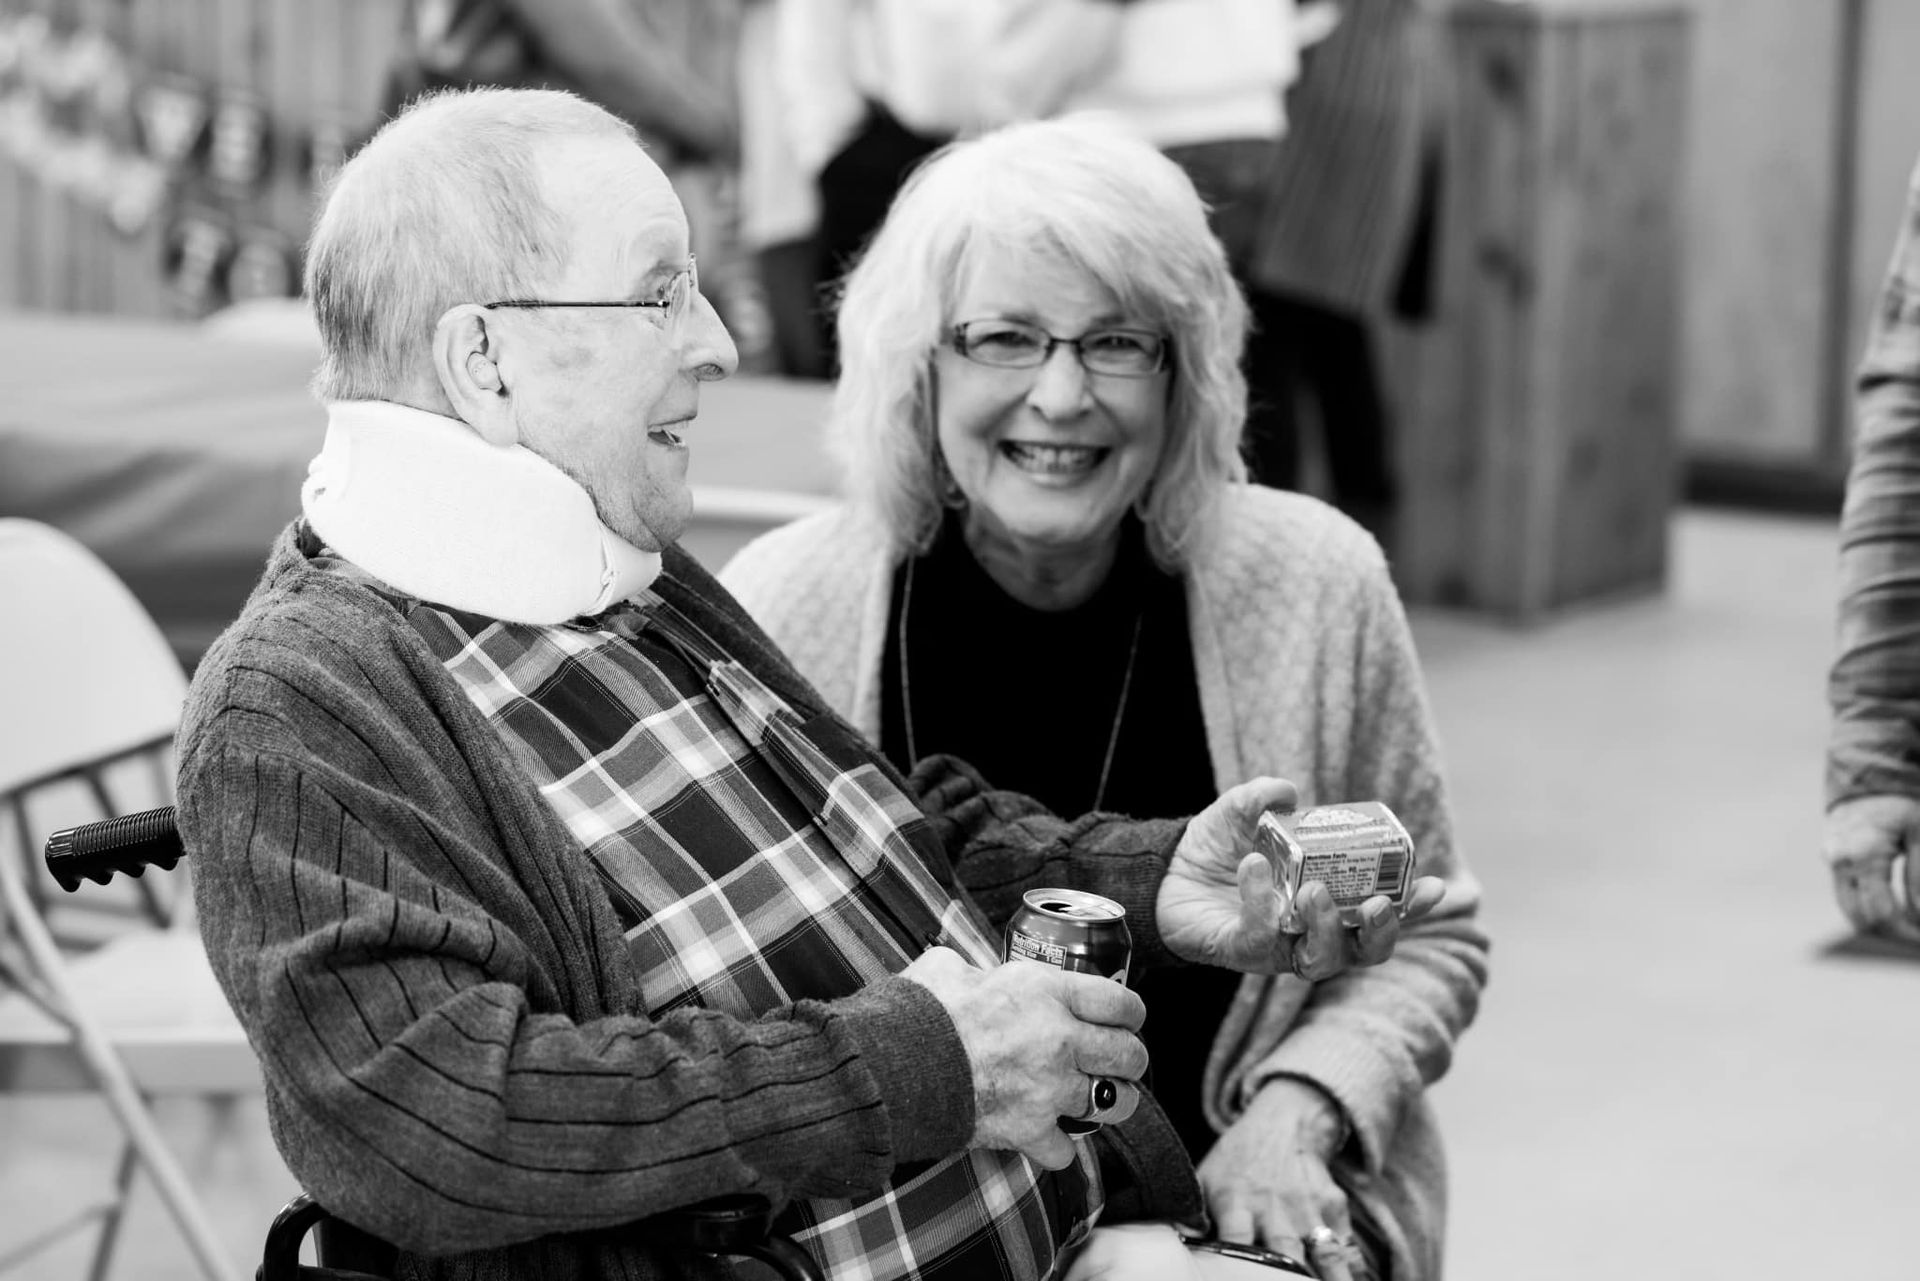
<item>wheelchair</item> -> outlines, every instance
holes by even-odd
[[[332,1215],[309,1195],[303,1194],[290,1201],[269,1227],[255,1281],[392,1281],[398,1249]],[[679,1208],[636,1221],[626,1230],[660,1248],[754,1259],[770,1267],[784,1281],[825,1281],[819,1267],[791,1238],[772,1233],[773,1206],[764,1198],[743,1194]],[[173,806],[159,808],[55,832],[45,843],[44,864],[56,882],[70,893],[85,881],[106,885],[116,874],[139,878],[149,866],[171,871],[186,853],[175,823]],[[315,1265],[300,1262],[302,1243],[313,1236]]]

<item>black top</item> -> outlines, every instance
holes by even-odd
[[[918,755],[950,754],[974,764],[994,787],[1027,793],[1061,815],[1078,815],[1098,808],[1140,818],[1171,818],[1197,813],[1216,798],[1189,637],[1184,583],[1153,565],[1140,521],[1128,515],[1113,570],[1093,596],[1071,610],[1039,611],[1019,603],[996,584],[966,548],[958,515],[950,513],[933,547],[912,565],[912,595],[906,610],[912,737]],[[1153,1090],[1196,1163],[1215,1139],[1200,1107],[1202,1073],[1215,1033],[1238,985],[1239,975],[1205,966],[1134,974],[1132,981],[1150,1009],[1143,1037],[1152,1059]],[[901,619],[909,575],[905,564],[895,574],[882,673],[882,749],[902,771],[911,767],[901,675]],[[1107,784],[1097,807],[1101,773],[1118,711],[1120,724]],[[1130,683],[1127,674],[1137,620],[1139,633]]]

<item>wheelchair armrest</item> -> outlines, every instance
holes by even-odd
[[[742,1256],[761,1260],[789,1281],[824,1281],[824,1275],[812,1259],[789,1238],[771,1233],[775,1209],[763,1196],[738,1193],[667,1211],[636,1222],[631,1230],[654,1243],[711,1254]]]
[[[690,1206],[680,1207],[636,1221],[626,1230],[649,1241],[672,1247],[710,1253],[733,1253],[740,1246],[757,1242],[769,1234],[774,1210],[765,1198],[746,1194],[719,1197]]]
[[[393,1247],[335,1218],[304,1192],[286,1205],[270,1227],[256,1281],[389,1281],[398,1252]],[[672,1210],[636,1222],[628,1229],[651,1244],[703,1253],[752,1257],[767,1264],[788,1281],[825,1281],[816,1263],[788,1238],[770,1235],[774,1209],[763,1197],[738,1194]],[[317,1230],[317,1266],[299,1263],[300,1244],[308,1232]]]
[[[335,1218],[308,1194],[301,1193],[286,1204],[270,1226],[254,1281],[391,1281],[397,1251]],[[316,1247],[317,1265],[303,1265],[299,1260],[301,1245],[308,1232],[318,1229]],[[358,1270],[378,1266],[379,1272]]]

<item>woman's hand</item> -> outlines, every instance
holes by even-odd
[[[1352,1246],[1352,1226],[1346,1196],[1333,1180],[1330,1167],[1346,1129],[1336,1105],[1318,1088],[1292,1078],[1278,1078],[1261,1087],[1245,1113],[1226,1131],[1198,1167],[1198,1177],[1220,1239],[1255,1244],[1309,1263],[1325,1281],[1343,1281],[1354,1274],[1359,1256]]]
[[[1416,877],[1400,912],[1382,895],[1362,904],[1360,926],[1346,927],[1328,889],[1315,881],[1302,886],[1294,907],[1294,921],[1284,921],[1285,907],[1270,860],[1255,850],[1257,821],[1268,809],[1293,809],[1298,790],[1286,779],[1256,778],[1228,790],[1189,822],[1158,892],[1155,915],[1163,942],[1177,957],[1247,973],[1292,974],[1307,980],[1326,980],[1353,968],[1380,964],[1393,954],[1402,924],[1419,920],[1441,902],[1446,886],[1436,877]]]

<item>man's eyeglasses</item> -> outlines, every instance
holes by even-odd
[[[993,319],[964,322],[952,326],[950,343],[958,354],[981,365],[1018,370],[1043,366],[1057,346],[1071,347],[1087,372],[1118,377],[1141,378],[1160,373],[1168,363],[1170,342],[1164,335],[1140,329],[1116,328],[1096,330],[1075,338],[1063,338],[1021,321]]]
[[[608,309],[657,309],[661,315],[660,326],[674,337],[681,333],[693,299],[699,291],[696,257],[690,254],[685,269],[675,275],[658,298],[610,301],[589,301],[522,299],[508,299],[480,304],[485,309],[546,309],[569,308]]]

